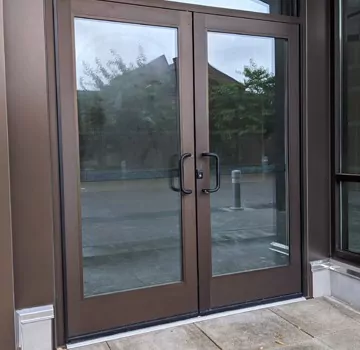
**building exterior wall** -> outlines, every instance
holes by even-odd
[[[0,294],[0,343],[2,349],[15,349],[14,323],[13,266],[12,244],[11,225],[10,189],[9,159],[7,114],[6,97],[6,86],[5,63],[4,45],[3,26],[4,15],[3,10],[3,0],[0,0],[0,279],[1,283]]]
[[[331,1],[326,0],[308,1],[302,6],[306,13],[304,20],[306,27],[305,61],[303,67],[305,75],[303,83],[305,88],[303,106],[303,151],[304,181],[303,185],[304,193],[304,231],[307,236],[307,252],[309,261],[327,258],[331,255],[331,228],[330,224],[331,210],[330,202],[331,196],[331,149],[330,145],[331,131],[331,91],[330,87],[331,79]]]
[[[5,42],[7,109],[9,125],[9,137],[11,180],[13,258],[15,309],[20,309],[51,304],[55,306],[58,337],[57,346],[64,343],[61,245],[60,228],[59,161],[57,149],[57,129],[54,37],[51,0],[0,0],[0,6],[4,2],[4,36]],[[302,94],[303,100],[301,106],[302,116],[302,140],[303,190],[304,274],[305,296],[311,295],[309,278],[307,274],[310,261],[329,257],[331,236],[330,216],[331,182],[331,158],[330,135],[331,105],[330,74],[331,70],[330,53],[331,2],[327,0],[301,0],[302,32]],[[0,338],[12,343],[13,338],[12,265],[9,198],[9,181],[7,167],[6,126],[5,107],[4,62],[0,37],[0,143],[0,183],[0,197],[1,203],[0,230],[6,244],[0,244],[0,260],[7,261],[2,278],[7,281],[8,290],[4,292],[6,302],[5,307],[0,299],[0,314],[8,315],[5,319],[5,327],[0,327]]]
[[[53,213],[52,198],[52,178],[50,133],[48,103],[48,97],[44,8],[44,0],[5,0],[4,5],[4,26],[7,85],[7,105],[8,109],[11,186],[13,236],[15,303],[17,309],[50,304],[54,303]]]

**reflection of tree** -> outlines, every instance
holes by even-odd
[[[178,153],[177,132],[178,119],[177,114],[176,61],[169,65],[164,55],[148,63],[144,51],[140,48],[136,63],[126,65],[118,54],[112,50],[113,58],[105,66],[96,58],[96,69],[91,69],[89,65],[85,64],[85,76],[81,81],[82,91],[78,91],[79,105],[80,130],[85,136],[83,148],[87,152],[81,155],[88,160],[95,160],[94,140],[95,135],[100,135],[107,154],[116,154],[130,166],[135,167],[143,167],[151,152],[156,154],[151,157],[162,158],[161,151],[163,147],[174,153]],[[104,124],[101,118],[95,124],[90,109],[93,104],[97,104],[99,109],[107,118]],[[97,162],[97,166],[104,166]],[[161,165],[155,163],[155,167]],[[87,90],[88,86],[92,90]]]
[[[258,67],[252,60],[249,65],[243,70],[244,82],[240,83],[230,78],[226,80],[221,80],[215,75],[209,74],[209,107],[212,149],[216,149],[218,144],[222,152],[222,157],[230,156],[232,162],[241,162],[241,151],[239,145],[239,140],[246,135],[252,137],[259,142],[263,143],[264,139],[269,137],[273,131],[274,117],[274,107],[275,77],[262,67]],[[209,72],[214,68],[210,67]]]
[[[81,160],[83,160],[86,153],[91,153],[94,158],[96,158],[98,164],[103,166],[103,155],[104,149],[102,146],[102,142],[100,133],[96,133],[96,131],[101,131],[105,124],[105,116],[102,104],[102,100],[101,96],[97,91],[91,92],[78,91],[78,118],[79,116],[80,155]],[[87,142],[86,135],[90,136],[92,140],[91,142]]]
[[[126,64],[118,53],[111,51],[113,58],[104,64],[99,59],[95,60],[96,65],[93,69],[89,64],[84,63],[85,76],[80,79],[81,90],[78,91],[78,100],[81,160],[93,167],[100,168],[112,167],[104,157],[112,154],[118,156],[113,165],[119,167],[121,161],[125,160],[130,168],[167,168],[170,156],[179,153],[178,134],[177,58],[169,64],[165,56],[161,56],[150,62],[140,46],[138,56],[134,63]],[[209,65],[209,113],[211,132],[210,136],[212,149],[220,149],[223,157],[234,164],[239,164],[242,158],[239,142],[246,134],[258,143],[272,134],[274,121],[274,91],[275,81],[274,76],[251,61],[249,66],[245,67],[243,74],[244,78],[243,82],[239,82]]]

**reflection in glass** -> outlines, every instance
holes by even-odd
[[[289,264],[289,236],[287,228],[287,220],[288,216],[286,182],[287,165],[285,129],[287,115],[286,108],[286,79],[287,65],[286,40],[233,34],[213,33],[209,32],[208,37],[209,68],[209,99],[210,151],[218,154],[221,160],[221,190],[211,196],[212,256],[213,275],[220,275],[285,265]],[[212,166],[213,181],[216,174]]]
[[[296,0],[165,0],[167,1],[178,2],[197,5],[230,9],[246,11],[261,13],[289,15],[297,15],[296,6]]]
[[[342,73],[341,100],[341,163],[340,172],[345,173],[360,174],[360,64],[360,29],[359,25],[360,17],[360,0],[341,0],[342,6],[343,25],[341,31],[343,56],[341,60],[342,67],[339,67]],[[341,183],[341,239],[339,248],[346,251],[360,254],[360,222],[359,197],[360,183]]]
[[[360,18],[360,1],[356,0],[344,0],[344,25],[345,31],[343,36],[344,40],[343,52],[344,54],[343,65],[343,79],[342,124],[342,167],[341,171],[345,173],[360,173],[360,82],[360,57],[359,53],[360,47],[360,28],[359,24]]]
[[[360,253],[360,183],[343,183],[342,188],[342,245],[341,249],[349,251],[355,253]]]
[[[83,19],[75,19],[75,33],[81,186],[83,265],[84,295],[89,296],[175,282],[182,280],[182,245],[180,225],[181,209],[180,195],[170,187],[169,174],[174,172],[172,161],[180,157],[177,75],[177,29]]]

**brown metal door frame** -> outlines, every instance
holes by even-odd
[[[101,1],[110,1],[114,3],[134,5],[163,9],[183,11],[195,13],[200,13],[214,15],[218,15],[230,17],[254,19],[261,20],[285,23],[302,23],[304,19],[299,16],[268,13],[253,12],[244,10],[237,10],[228,8],[212,6],[198,5],[184,2],[161,0],[98,0]]]
[[[59,40],[60,122],[62,139],[63,197],[64,233],[65,239],[67,328],[68,338],[154,320],[195,312],[248,301],[301,292],[300,186],[299,127],[299,38],[298,25],[253,19],[243,19],[195,13],[192,25],[192,14],[188,12],[92,0],[61,0],[58,9]],[[77,125],[73,22],[75,17],[88,18],[172,27],[179,28],[180,86],[182,153],[194,153],[194,134],[196,138],[195,160],[198,168],[206,169],[209,162],[200,155],[209,151],[209,144],[207,68],[207,31],[285,38],[289,41],[288,60],[289,115],[288,134],[289,160],[288,196],[290,201],[291,262],[289,266],[248,272],[240,274],[212,277],[211,252],[210,197],[201,190],[209,184],[209,172],[205,172],[203,181],[199,182],[193,194],[182,198],[183,250],[184,282],[180,283],[84,299],[82,289],[81,219],[80,215],[79,190],[78,130]],[[186,161],[185,180],[187,187],[195,188],[195,161]],[[195,71],[195,100],[193,92],[193,71]],[[194,126],[194,107],[195,105],[195,131]],[[197,208],[194,204],[197,197]]]
[[[209,152],[208,92],[207,43],[207,32],[211,31],[288,39],[288,77],[287,81],[288,91],[287,149],[288,155],[288,172],[287,185],[289,209],[290,255],[290,266],[251,271],[232,275],[212,276],[212,266],[211,251],[212,247],[211,230],[210,195],[202,193],[202,188],[209,186],[209,171],[205,171],[205,178],[197,189],[197,206],[198,240],[200,312],[220,307],[301,292],[301,252],[300,183],[300,110],[299,93],[300,89],[299,80],[300,73],[299,58],[299,29],[297,25],[258,20],[242,19],[201,14],[194,14],[195,95],[196,147],[196,167],[202,169],[209,169],[209,160],[200,156],[204,152]]]
[[[178,28],[178,48],[180,60],[180,73],[179,80],[180,102],[181,153],[194,153],[193,92],[192,18],[190,13],[133,6],[108,2],[81,0],[61,0],[58,10],[59,42],[60,114],[63,185],[63,202],[66,278],[67,339],[83,335],[127,326],[148,321],[162,319],[177,315],[187,314],[198,311],[197,259],[196,238],[195,193],[182,197],[183,270],[183,282],[83,299],[82,261],[81,222],[79,195],[79,153],[77,116],[76,85],[74,55],[74,34],[73,29],[74,17],[98,19]],[[194,157],[185,162],[185,181],[187,188],[195,189],[195,172]]]

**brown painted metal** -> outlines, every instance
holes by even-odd
[[[52,193],[52,177],[49,126],[49,115],[47,93],[47,73],[44,26],[44,0],[35,0],[30,2],[26,0],[4,1],[4,20],[7,91],[11,180],[12,219],[14,259],[15,302],[18,309],[54,303],[53,224]]]
[[[220,15],[230,17],[237,17],[242,18],[255,19],[278,22],[289,23],[299,23],[303,20],[296,16],[291,16],[275,14],[266,14],[246,11],[221,8],[209,6],[203,6],[190,4],[186,3],[176,2],[161,0],[99,0],[102,1],[109,1],[109,2],[126,4],[135,5],[165,9],[184,11],[198,13],[203,13],[215,15]],[[283,0],[286,1],[292,1],[290,0]]]
[[[309,262],[308,245],[309,240],[306,222],[307,222],[307,204],[306,202],[307,194],[306,159],[305,155],[306,149],[305,145],[306,143],[304,138],[306,134],[305,123],[307,107],[306,95],[307,91],[307,73],[306,69],[307,55],[307,29],[306,24],[307,0],[299,0],[299,14],[301,19],[300,32],[300,47],[301,53],[300,60],[301,64],[300,75],[301,88],[300,119],[301,141],[301,172],[302,180],[301,184],[302,212],[302,282],[303,288],[302,290],[304,295],[309,297],[312,293],[311,280],[311,267]]]
[[[137,20],[142,23],[173,26],[179,19],[179,12],[160,9],[165,3],[156,0],[147,2],[141,0],[132,2],[140,5],[142,15],[138,17],[138,7],[123,5],[127,1],[115,0],[111,3],[88,0],[74,0],[72,10],[68,0],[59,0],[59,54],[61,86],[60,93],[62,139],[64,156],[64,196],[65,235],[68,239],[67,243],[66,264],[75,267],[67,270],[69,326],[69,337],[73,336],[168,316],[185,313],[184,304],[172,305],[163,298],[157,299],[159,295],[173,293],[180,301],[190,297],[183,294],[184,290],[176,289],[175,285],[104,296],[83,300],[82,295],[81,241],[79,239],[79,216],[74,214],[79,207],[78,198],[78,183],[73,180],[78,178],[78,160],[74,159],[77,147],[76,110],[73,57],[73,43],[69,42],[69,38],[73,38],[72,27],[72,15],[79,15],[92,18],[130,21]],[[250,300],[293,293],[301,291],[300,221],[299,134],[299,108],[293,111],[293,122],[288,126],[292,131],[292,153],[297,154],[296,161],[290,163],[291,173],[296,175],[290,178],[291,189],[298,195],[289,194],[292,198],[292,264],[290,268],[279,268],[246,273],[236,278],[232,276],[221,276],[211,279],[211,249],[210,220],[205,220],[208,209],[206,204],[208,197],[201,192],[201,187],[209,181],[207,171],[204,180],[197,184],[198,208],[197,214],[198,232],[199,305],[202,311],[221,306]],[[240,11],[230,11],[182,4],[166,3],[166,7],[174,9],[193,10],[201,12],[226,14],[232,16],[246,17],[246,19],[224,18],[195,14],[196,20],[194,26],[196,79],[195,84],[196,95],[195,106],[197,115],[196,120],[196,155],[208,150],[207,102],[207,80],[201,79],[206,73],[207,64],[202,64],[207,54],[205,25],[213,29],[237,32],[244,34],[250,34],[281,37],[291,39],[292,70],[295,75],[292,100],[292,104],[299,106],[299,37],[298,26],[285,23],[304,23],[304,17],[298,18],[257,14]],[[195,232],[190,215],[185,221],[189,224],[187,230],[193,234],[185,237],[184,261],[192,264],[193,271],[185,277],[190,277],[192,286],[196,286],[196,246],[194,242]],[[192,123],[190,117],[182,130],[187,140],[184,145],[193,144]],[[194,188],[194,165],[191,161],[186,170],[186,183],[191,183]],[[207,168],[207,160],[196,156],[197,166]],[[192,114],[192,101],[189,96],[186,104],[188,116]],[[183,43],[191,50],[191,35],[189,31]],[[187,207],[194,209],[190,211],[195,216],[194,202],[192,198]],[[127,316],[120,320],[118,314],[112,310],[121,310],[121,314]],[[186,79],[191,80],[192,69],[188,69]],[[106,323],[102,317],[93,318],[94,314],[99,315],[106,314]],[[248,291],[243,291],[243,285],[253,285]],[[189,21],[190,17],[183,14],[181,20]],[[198,306],[193,302],[191,310],[196,311]],[[156,12],[148,7],[144,4],[157,8]],[[285,278],[288,282],[285,288],[282,282]],[[77,235],[70,237],[70,232],[77,232]],[[272,290],[267,286],[276,284]],[[297,278],[288,278],[291,274]],[[59,256],[56,264],[60,264]],[[192,291],[191,298],[195,297]]]
[[[304,224],[304,229],[308,238],[308,253],[309,261],[327,258],[331,255],[331,194],[331,143],[330,139],[331,129],[331,76],[330,55],[331,31],[330,0],[308,0],[306,4],[306,47],[305,51],[306,59],[304,63],[306,71],[306,91],[303,96],[305,106],[303,122],[303,150],[306,191],[304,199],[305,203],[306,217]]]
[[[331,12],[331,6],[338,1],[316,0],[300,0],[301,38],[302,57],[301,68],[302,87],[301,112],[301,127],[302,135],[301,139],[302,177],[302,195],[303,201],[302,205],[303,245],[303,288],[304,296],[312,297],[312,282],[310,261],[328,258],[331,254],[331,236],[335,233],[338,211],[335,205],[337,201],[335,196],[331,196],[333,166],[336,165],[331,149],[335,139],[331,140],[331,120],[333,113],[332,94],[340,81],[331,79],[332,69],[331,56],[338,54],[331,49],[333,19]],[[334,208],[335,212],[330,211],[333,204]]]
[[[198,157],[203,152],[209,152],[208,103],[207,87],[208,81],[207,66],[203,63],[208,61],[206,45],[208,31],[282,38],[288,39],[288,92],[289,114],[287,123],[288,135],[287,139],[288,151],[288,185],[290,248],[290,262],[289,266],[215,277],[211,277],[211,227],[210,196],[201,192],[198,187],[198,216],[200,292],[201,311],[213,308],[255,300],[301,292],[301,228],[300,205],[300,135],[299,128],[300,124],[299,99],[300,87],[299,78],[300,72],[299,29],[297,25],[215,16],[200,14],[194,14],[194,26],[196,33],[194,45],[195,51],[195,73],[196,85],[195,94],[196,144]],[[197,167],[206,169],[209,165],[202,159],[197,158]],[[203,186],[209,186],[209,178],[203,180]],[[210,301],[208,290],[202,291],[210,285]],[[207,299],[201,301],[201,294]]]
[[[79,183],[78,134],[74,64],[73,19],[75,15],[88,18],[109,19],[124,22],[140,23],[152,25],[169,26],[179,29],[180,77],[179,85],[181,109],[181,153],[194,153],[193,124],[192,32],[191,13],[163,10],[93,1],[76,0],[71,2],[64,0],[59,3],[59,57],[61,122],[63,165],[64,210],[65,224],[64,230],[66,251],[66,264],[68,331],[68,337],[72,337],[151,320],[155,320],[196,311],[198,307],[197,294],[197,263],[195,213],[195,193],[182,197],[183,259],[184,281],[179,283],[84,299],[82,289],[81,223],[79,205]],[[185,163],[185,182],[187,187],[194,189],[194,159]]]
[[[8,133],[6,90],[5,57],[4,48],[4,25],[3,0],[0,0],[0,242],[1,240],[0,249],[0,278],[1,282],[0,295],[0,340],[2,349],[15,349],[14,316],[14,296],[13,265],[12,242],[11,219],[10,185],[9,162]]]
[[[66,339],[60,335],[64,335],[64,324],[62,315],[64,307],[63,302],[63,294],[62,271],[63,262],[61,256],[62,252],[62,248],[60,226],[61,217],[60,208],[60,195],[58,192],[60,185],[58,178],[58,158],[56,150],[58,142],[57,134],[51,129],[52,141],[53,166],[54,212],[55,248],[56,274],[56,319],[59,344],[63,344]],[[300,9],[300,17],[293,17],[269,14],[264,14],[210,7],[199,6],[172,2],[160,0],[112,0],[112,2],[137,4],[144,6],[149,6],[157,8],[165,8],[179,10],[238,17],[242,18],[259,19],[289,23],[301,23],[303,28],[305,28],[305,10],[306,0],[301,0]],[[52,95],[51,89],[55,89],[55,83],[52,78],[55,74],[51,56],[51,52],[54,48],[54,40],[51,26],[52,18],[52,13],[50,13],[51,1],[45,0],[46,7],[47,24],[46,28],[48,52],[50,59],[48,63],[49,78],[50,108],[50,120],[53,121],[53,111],[57,108]],[[210,300],[209,293],[208,296],[202,294],[200,304],[203,305],[204,300]],[[202,274],[201,283],[205,286],[208,279]],[[55,0],[55,4],[59,2],[59,0]],[[205,287],[200,293],[204,293]]]
[[[55,343],[60,346],[66,344],[65,327],[63,281],[64,277],[63,270],[63,260],[61,222],[60,177],[59,148],[57,106],[57,87],[55,53],[55,36],[54,7],[52,1],[45,1],[45,26],[47,66],[49,112],[50,132],[51,142],[50,146],[52,162],[52,181],[53,219],[54,249],[55,270],[54,271],[55,277],[54,284],[56,298],[54,303],[55,315],[54,335]]]
[[[211,290],[210,285],[212,273],[211,268],[212,261],[211,258],[211,225],[210,216],[209,197],[202,192],[202,188],[210,188],[209,164],[210,158],[200,156],[205,152],[209,152],[209,130],[208,107],[208,81],[206,78],[208,73],[207,54],[207,35],[205,30],[206,24],[206,15],[194,14],[194,55],[195,77],[195,119],[196,141],[196,165],[197,169],[205,170],[203,180],[198,180],[197,185],[197,227],[198,249],[199,290],[199,306],[200,310],[209,310],[211,307]]]

